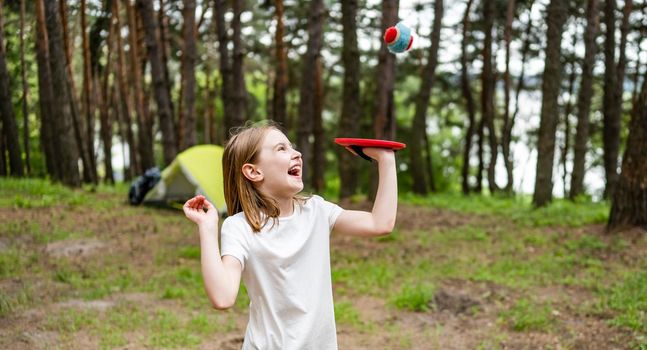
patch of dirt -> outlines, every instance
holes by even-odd
[[[59,241],[47,244],[45,251],[50,255],[57,258],[64,257],[69,257],[90,256],[106,246],[106,243],[96,239],[79,239],[77,240],[69,240]]]

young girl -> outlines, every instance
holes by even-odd
[[[394,226],[397,208],[397,185],[394,152],[387,149],[363,148],[365,154],[378,162],[379,172],[379,186],[372,212],[346,210],[315,195],[310,197],[299,195],[303,188],[301,155],[282,132],[273,125],[247,127],[234,135],[226,145],[223,158],[224,188],[228,214],[221,227],[221,246],[218,241],[218,214],[214,206],[201,195],[187,201],[184,206],[185,215],[198,225],[201,248],[201,264],[205,288],[212,305],[218,309],[227,309],[234,305],[242,276],[250,299],[250,315],[242,349],[337,349],[336,331],[330,265],[329,237],[331,233],[361,236],[376,236],[389,234]]]

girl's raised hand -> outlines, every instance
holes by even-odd
[[[201,194],[190,199],[184,204],[183,209],[186,217],[200,226],[207,225],[215,227],[218,222],[218,213],[215,207]]]
[[[392,149],[384,148],[368,147],[362,148],[362,152],[369,157],[379,162],[383,160],[390,159],[394,159],[394,152]]]

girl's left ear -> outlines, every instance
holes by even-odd
[[[249,180],[253,182],[258,182],[262,180],[263,180],[263,173],[253,164],[247,163],[245,164],[244,164],[241,170],[244,176]]]

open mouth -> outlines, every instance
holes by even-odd
[[[301,176],[301,166],[299,165],[293,165],[288,171],[288,173],[290,176],[299,177]]]

